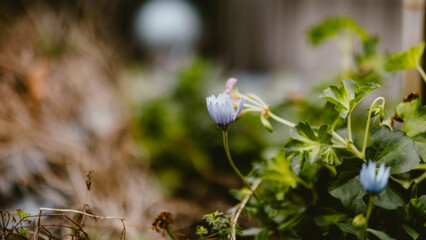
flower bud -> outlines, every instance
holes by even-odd
[[[364,227],[366,224],[366,220],[363,214],[360,214],[358,215],[353,219],[352,224],[355,228],[359,229],[364,228]]]

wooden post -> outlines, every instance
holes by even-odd
[[[403,11],[402,18],[403,16],[402,41],[402,50],[404,51],[408,50],[411,46],[417,45],[424,40],[424,27],[425,7],[424,0],[403,0]],[[423,81],[418,73],[416,69],[412,69],[404,71],[403,76],[403,92],[405,97],[412,92],[421,92]]]

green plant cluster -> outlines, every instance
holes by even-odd
[[[207,214],[202,218],[207,222],[208,226],[206,227],[200,225],[197,228],[196,234],[199,235],[200,239],[230,239],[232,230],[231,229],[231,223],[230,218],[231,216],[218,211],[209,214]]]
[[[381,86],[376,83],[370,83],[355,77],[356,81],[348,79],[340,81],[339,86],[330,85],[323,90],[319,97],[326,101],[318,124],[312,125],[308,122],[300,122],[295,124],[272,113],[271,106],[253,94],[244,94],[236,90],[228,89],[232,98],[244,98],[246,102],[246,111],[260,113],[263,124],[267,130],[271,130],[270,118],[290,127],[290,137],[285,144],[283,149],[273,158],[254,164],[252,171],[244,179],[248,186],[232,194],[243,203],[249,191],[254,193],[244,207],[244,212],[259,221],[256,227],[243,230],[240,235],[257,239],[376,239],[384,240],[426,239],[426,168],[426,107],[420,104],[421,96],[417,94],[410,95],[395,107],[393,115],[386,118],[384,97],[379,97],[372,101],[369,108],[356,107],[371,92]],[[368,54],[370,48],[368,35],[346,18],[338,19],[333,18],[327,20],[309,32],[310,41],[314,44],[319,44],[328,38],[336,36],[341,29],[352,31],[359,35]],[[390,167],[390,176],[385,189],[376,195],[365,190],[360,181],[361,168],[369,160]],[[424,48],[423,43],[402,53],[396,53],[383,62],[382,67],[389,71],[416,68],[426,81],[420,61]],[[356,141],[352,131],[355,127],[363,129],[363,141]],[[367,122],[352,121],[352,116],[356,111],[367,117]],[[226,141],[225,150],[232,164],[231,156]],[[257,187],[250,186],[260,179],[262,183]],[[228,236],[220,239],[232,239]],[[230,134],[229,141],[233,141]]]

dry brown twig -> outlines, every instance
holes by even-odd
[[[38,236],[39,230],[41,226],[41,221],[42,211],[47,211],[66,212],[70,212],[80,214],[90,217],[96,220],[97,221],[101,221],[107,219],[117,219],[121,221],[123,228],[121,234],[120,239],[125,239],[126,237],[126,233],[125,218],[121,217],[109,216],[98,216],[84,212],[78,210],[70,209],[66,209],[46,208],[40,208],[40,211],[38,217],[38,221],[35,233],[33,239],[36,240],[38,239]],[[81,226],[79,230],[83,230],[81,228]]]
[[[236,240],[236,224],[241,213],[243,209],[254,192],[261,182],[262,180],[263,179],[259,178],[257,179],[256,179],[251,188],[250,191],[245,197],[242,202],[236,205],[231,217],[231,230],[232,228],[231,240]]]

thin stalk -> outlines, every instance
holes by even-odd
[[[351,152],[356,156],[361,159],[364,159],[364,157],[360,151],[352,144],[347,142],[339,135],[334,131],[331,131],[333,137],[334,137],[339,141],[345,145],[347,147],[348,147]]]
[[[255,100],[261,105],[264,107],[267,107],[268,106],[261,98],[254,94],[248,94],[247,97],[250,98],[254,99]]]
[[[361,239],[366,240],[368,239],[368,234],[367,230],[368,226],[368,222],[372,212],[372,210],[374,206],[374,195],[369,194],[369,202],[368,206],[367,213],[365,220],[365,226],[362,231]]]
[[[228,137],[227,131],[222,131],[223,135],[223,141],[225,150],[228,160],[230,164],[233,169],[241,179],[249,188],[250,190],[250,184],[248,183],[243,175],[238,169],[234,163],[230,154],[229,148]]]
[[[417,65],[416,68],[422,77],[426,84],[426,74],[423,69],[420,65]]]
[[[238,210],[237,209],[237,208],[235,209],[236,213],[234,214],[233,212],[233,216],[235,216],[231,218],[231,228],[232,232],[231,237],[232,240],[236,240],[236,224],[241,213],[243,209],[247,203],[253,193],[255,193],[256,188],[258,187],[262,180],[261,178],[258,178],[253,184],[250,190],[250,191],[239,205]]]
[[[371,195],[370,193],[369,199],[369,203],[367,211],[366,220],[366,226],[368,225],[368,221],[371,215],[373,207],[374,207],[374,195]]]
[[[368,114],[364,136],[363,145],[361,154],[363,155],[361,156],[365,156],[366,147],[367,143],[369,129],[371,117],[372,110],[374,105],[375,105],[377,101],[382,100],[382,105],[383,107],[385,103],[385,99],[383,97],[379,97],[375,99],[370,106],[370,108]]]
[[[171,228],[171,224],[168,224],[167,229],[166,227],[166,231],[169,236],[172,240],[178,240],[176,238],[172,233]]]
[[[296,125],[296,124],[284,119],[277,116],[271,112],[269,112],[268,115],[275,120],[287,126],[291,127],[295,127]]]
[[[237,93],[237,96],[241,98],[244,97],[244,99],[248,102],[252,103],[254,105],[258,106],[262,108],[265,106],[261,105],[263,104],[243,94],[239,93]]]
[[[259,109],[261,111],[264,109],[258,106],[254,105],[253,105],[249,103],[245,103],[244,106],[244,107],[248,107],[256,109]]]
[[[347,121],[348,137],[350,142],[353,143],[352,133],[351,126],[351,112],[349,112],[347,120]]]

